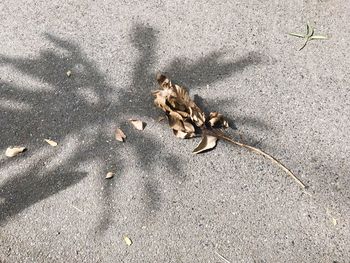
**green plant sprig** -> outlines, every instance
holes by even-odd
[[[292,33],[288,33],[289,35],[305,39],[305,41],[303,45],[299,50],[299,51],[303,49],[310,40],[324,40],[328,39],[327,36],[318,35],[314,35],[314,29],[308,22],[307,25],[307,30],[305,36],[304,34]]]

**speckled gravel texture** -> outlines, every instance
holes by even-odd
[[[149,1],[87,0],[81,1],[3,0],[0,6],[0,262],[224,262],[217,252],[231,262],[350,262],[350,132],[350,5],[346,0],[246,1]],[[157,71],[166,72],[177,83],[189,88],[191,96],[208,111],[221,111],[231,122],[230,134],[262,149],[279,159],[310,187],[304,191],[280,169],[261,156],[222,142],[212,151],[197,156],[191,153],[200,139],[181,140],[174,137],[167,124],[157,120],[162,113],[153,107],[151,92],[157,88],[155,77]],[[327,35],[331,39],[324,41],[311,41],[299,52],[304,40],[285,34],[289,32],[305,33],[307,20],[314,26],[317,34]],[[23,145],[29,149],[16,158],[5,158],[4,151],[10,145]],[[127,121],[131,118],[143,120],[147,125],[144,131],[135,130]],[[125,143],[116,141],[113,134],[118,126],[128,135]],[[42,141],[49,137],[60,144],[55,148]],[[128,247],[122,239],[126,234],[134,243]],[[104,179],[109,170],[116,173],[113,179]]]

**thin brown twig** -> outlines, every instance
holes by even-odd
[[[298,183],[302,188],[306,188],[305,184],[299,179],[284,165],[278,160],[269,154],[259,149],[254,147],[234,140],[228,136],[223,133],[222,131],[217,130],[213,130],[209,132],[209,133],[215,136],[220,139],[222,139],[233,144],[247,149],[251,151],[261,155],[265,157],[271,161],[282,169]]]

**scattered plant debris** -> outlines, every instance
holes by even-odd
[[[307,24],[307,28],[306,33],[305,35],[296,33],[288,33],[289,35],[305,39],[305,41],[303,45],[299,50],[299,51],[303,49],[310,40],[324,40],[329,39],[325,36],[319,35],[314,35],[314,29],[308,22]]]
[[[332,217],[332,223],[335,227],[337,224],[337,219]]]
[[[45,143],[46,142],[53,147],[55,147],[59,144],[58,143],[52,140],[48,139],[44,139]]]
[[[125,236],[123,238],[125,243],[129,246],[133,245],[132,244],[132,241],[129,237]]]
[[[119,142],[124,142],[126,138],[126,136],[122,130],[118,128],[116,130],[115,136],[116,140],[121,141]]]
[[[8,157],[14,157],[18,155],[20,153],[24,152],[26,149],[26,147],[14,146],[16,147],[8,147],[5,152],[5,155]]]
[[[159,116],[158,118],[158,122],[161,122],[166,119],[164,116]]]
[[[143,122],[139,120],[131,119],[129,119],[130,123],[138,130],[143,130],[145,126]]]
[[[154,102],[156,106],[164,111],[168,119],[169,125],[177,137],[185,139],[194,137],[199,134],[202,136],[202,140],[192,153],[196,154],[214,148],[218,139],[221,139],[234,145],[240,146],[265,157],[281,168],[299,184],[303,189],[305,186],[294,174],[279,161],[270,155],[259,149],[234,140],[227,135],[224,130],[229,127],[228,123],[221,114],[214,112],[210,112],[208,119],[203,112],[190,97],[186,89],[178,85],[174,84],[164,75],[158,73],[156,78],[160,86],[160,89],[153,92],[155,98]]]
[[[112,172],[108,172],[106,175],[105,179],[109,179],[113,178],[115,174]]]
[[[197,147],[193,150],[193,153],[196,154],[204,151],[209,150],[215,147],[216,146],[217,138],[218,137],[208,135],[204,135],[201,141]]]
[[[333,213],[332,214],[328,208],[326,208],[326,213],[331,219],[331,223],[332,221],[333,226],[336,226],[338,222],[336,218],[332,215]]]

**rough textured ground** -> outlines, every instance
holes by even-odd
[[[136,1],[29,1],[20,0],[0,2],[0,151],[0,262],[224,262],[216,253],[220,254],[232,262],[350,262],[350,175],[349,171],[350,67],[350,6],[346,0],[264,1],[162,1],[154,0],[143,3]],[[178,83],[188,87],[192,96],[208,110],[217,110],[225,114],[247,142],[265,150],[281,160],[310,187],[305,192],[281,170],[262,157],[221,142],[214,151],[195,156],[190,153],[199,141],[175,139],[166,124],[156,122],[160,112],[153,107],[150,92],[157,87],[154,78],[156,70],[166,72]],[[304,32],[307,20],[316,26],[316,33],[328,35],[331,40],[310,42],[301,52],[302,39],[287,36],[286,31]],[[9,145],[25,145],[29,150],[20,157],[9,159],[3,155]],[[135,130],[126,122],[130,118],[142,119],[148,125],[143,132]],[[114,129],[120,126],[128,136],[125,144],[115,141]],[[53,149],[43,141],[47,137],[59,142],[59,146]],[[103,179],[107,171],[116,171],[116,176],[110,180]],[[123,240],[125,234],[133,240],[132,246],[127,247]],[[69,78],[65,73],[69,70],[73,73]],[[230,135],[238,134],[231,128]]]

